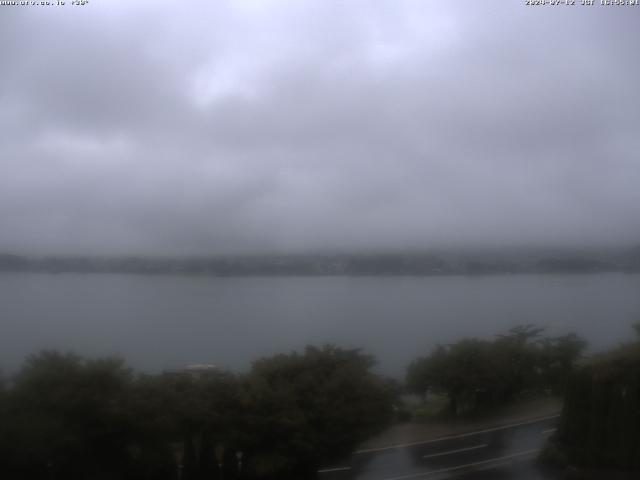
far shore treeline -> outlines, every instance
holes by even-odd
[[[391,254],[255,255],[182,257],[144,256],[109,257],[85,256],[27,256],[0,252],[0,272],[99,273],[170,274],[228,276],[251,275],[428,275],[534,273],[557,273],[640,272],[640,246],[631,248],[587,249],[548,249],[525,250],[493,249],[469,251],[402,254]]]

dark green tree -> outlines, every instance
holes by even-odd
[[[565,396],[565,401],[557,434],[552,440],[553,449],[560,452],[569,462],[580,466],[603,467],[628,470],[630,475],[640,473],[640,338],[595,356],[575,368],[568,380]]]
[[[275,356],[257,361],[247,375],[237,375],[215,369],[135,376],[119,359],[86,360],[74,354],[43,352],[30,358],[6,386],[0,381],[0,463],[8,479],[119,479],[170,480],[180,472],[183,480],[223,477],[228,480],[243,478],[313,478],[318,464],[349,454],[357,444],[391,421],[397,386],[372,372],[373,358],[358,351],[327,346],[322,348],[309,347],[302,353]]]
[[[128,433],[127,416],[124,409],[126,396],[131,382],[131,373],[120,360],[112,359],[85,361],[75,355],[52,352],[44,352],[28,359],[26,364],[14,379],[14,384],[5,401],[5,435],[12,440],[8,448],[10,460],[8,469],[27,477],[78,479],[90,478],[99,474],[123,475],[129,468],[131,459],[126,448]]]
[[[559,337],[542,337],[543,329],[532,325],[522,325],[514,328],[490,341],[470,338],[445,346],[439,346],[429,355],[416,360],[408,366],[406,381],[409,391],[422,395],[429,390],[444,393],[448,396],[451,412],[456,415],[473,412],[510,401],[523,392],[549,389],[560,391],[568,375],[586,347],[586,343],[574,333]]]
[[[545,338],[541,343],[541,358],[540,367],[544,386],[553,391],[560,394],[564,393],[568,379],[578,362],[582,357],[588,343],[575,333],[570,333],[562,336]]]
[[[250,447],[255,453],[252,460],[254,468],[259,477],[290,478],[303,478],[313,473],[319,464],[350,454],[356,445],[388,424],[392,417],[394,398],[390,385],[371,371],[374,361],[372,357],[363,354],[358,350],[346,350],[331,346],[321,348],[309,347],[302,353],[279,355],[257,361],[253,365],[248,380],[252,417],[249,423],[255,427],[256,443]]]

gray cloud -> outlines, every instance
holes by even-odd
[[[171,2],[96,2],[81,8],[2,7],[0,22],[0,168],[0,250],[63,253],[223,253],[372,248],[422,248],[483,244],[623,244],[640,242],[639,90],[638,7],[527,8],[519,2],[479,2],[453,6],[444,2],[386,1],[242,2],[192,2],[190,9]]]

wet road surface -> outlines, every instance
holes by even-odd
[[[555,415],[504,426],[491,428],[432,440],[358,451],[354,453],[348,465],[340,465],[324,468],[318,472],[318,480],[406,480],[459,478],[468,480],[497,479],[539,480],[551,478],[536,466],[534,460],[549,436],[554,432],[559,416]]]

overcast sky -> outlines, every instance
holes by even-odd
[[[93,0],[85,7],[0,7],[0,250],[23,253],[193,254],[422,249],[476,245],[626,245],[640,242],[640,7],[525,7],[523,1],[345,1],[135,1]]]

